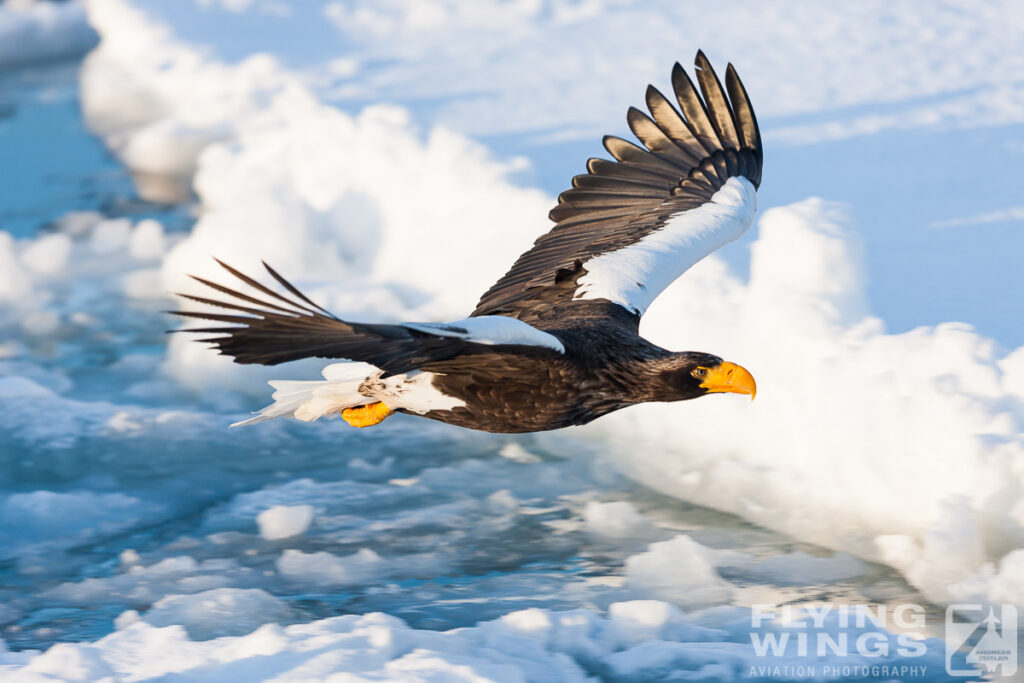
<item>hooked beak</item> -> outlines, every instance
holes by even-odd
[[[700,387],[706,389],[708,393],[723,392],[745,394],[749,394],[752,401],[756,394],[756,383],[751,374],[743,367],[730,362],[723,362],[713,368],[709,368],[708,373]]]

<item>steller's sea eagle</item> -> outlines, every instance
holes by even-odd
[[[309,299],[269,266],[263,264],[282,289],[277,291],[221,262],[229,274],[260,292],[255,296],[207,279],[194,278],[229,299],[181,295],[201,303],[229,309],[229,313],[176,311],[180,315],[229,325],[186,330],[215,335],[202,338],[239,363],[271,365],[308,357],[355,360],[326,366],[323,381],[274,381],[274,403],[240,425],[288,415],[306,421],[337,413],[356,428],[375,425],[396,411],[473,429],[495,432],[533,432],[584,424],[615,410],[638,403],[688,400],[719,391],[755,395],[755,383],[747,369],[705,352],[670,352],[638,336],[639,319],[656,296],[697,261],[745,233],[754,220],[763,153],[758,125],[746,92],[731,63],[727,68],[724,88],[704,54],[698,51],[695,62],[699,91],[678,62],[671,73],[677,107],[653,86],[646,89],[647,114],[630,107],[626,120],[642,146],[608,135],[603,144],[615,161],[592,158],[548,215],[555,224],[482,297],[468,319],[445,323],[366,324],[341,320]]]

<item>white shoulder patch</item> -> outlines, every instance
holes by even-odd
[[[597,256],[583,264],[586,273],[579,279],[575,299],[607,299],[641,315],[661,292],[693,265],[725,244],[742,236],[753,222],[756,211],[756,190],[746,177],[730,177],[708,202],[698,207],[670,216],[663,227],[629,246]]]
[[[523,321],[505,316],[494,315],[473,317],[448,323],[403,323],[402,327],[437,336],[457,338],[486,345],[497,345],[501,344],[546,347],[561,353],[565,352],[564,346],[558,338],[553,335],[538,329]]]

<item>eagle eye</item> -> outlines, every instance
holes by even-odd
[[[706,367],[701,366],[693,370],[691,374],[696,378],[701,379],[707,376],[708,370]]]

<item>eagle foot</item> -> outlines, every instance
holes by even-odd
[[[350,425],[354,427],[361,428],[373,426],[380,423],[393,412],[382,402],[377,402],[371,404],[355,407],[345,409],[341,411],[342,418]]]

